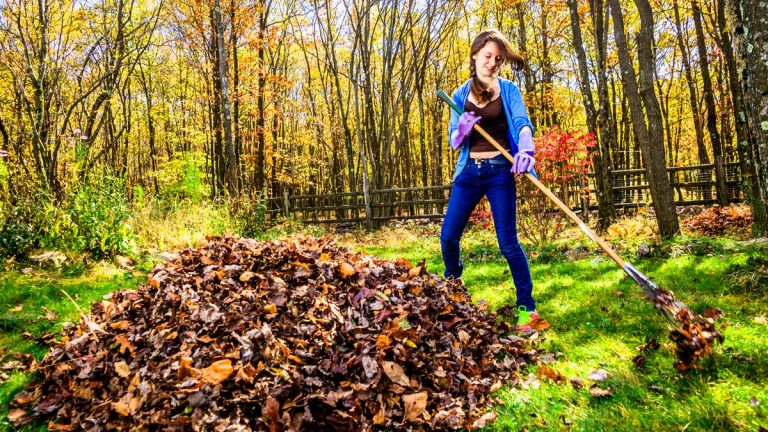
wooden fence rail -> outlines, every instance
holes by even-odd
[[[367,211],[364,191],[310,195],[274,197],[267,199],[267,214],[272,218],[287,217],[313,224],[330,224],[349,223],[376,226],[390,220],[417,219],[441,219],[444,215],[450,192],[451,184],[425,187],[394,188],[368,191],[370,215]],[[682,167],[672,167],[666,168],[675,192],[675,199],[678,206],[713,204],[717,202],[715,163]],[[613,170],[613,203],[616,208],[627,208],[647,206],[650,202],[650,195],[644,169]],[[739,163],[727,163],[723,165],[728,202],[738,202],[743,199],[740,182]],[[582,209],[582,204],[579,200],[581,187],[575,182],[552,190],[574,210]],[[590,187],[589,208],[596,209],[592,174],[589,178]]]

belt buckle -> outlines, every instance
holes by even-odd
[[[487,159],[479,158],[475,158],[473,159],[476,166],[476,167],[480,168],[486,160]]]

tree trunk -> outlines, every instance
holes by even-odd
[[[230,37],[230,41],[232,49],[233,69],[233,87],[232,91],[233,107],[233,116],[232,120],[233,126],[233,139],[237,173],[238,190],[244,190],[243,178],[239,174],[243,172],[242,159],[242,141],[240,127],[240,100],[239,77],[238,38],[235,13],[237,4],[232,0],[230,7],[230,21],[232,28]]]
[[[527,60],[528,54],[528,41],[526,25],[525,10],[523,2],[516,2],[515,9],[518,23],[519,47],[521,55],[526,59],[523,69],[525,95],[533,95],[535,88],[535,77],[530,65],[530,61]],[[532,105],[526,108],[528,108],[530,118],[535,130],[538,126],[536,120],[538,116],[539,107]]]
[[[701,124],[701,117],[696,86],[696,81],[693,76],[692,69],[690,62],[687,45],[684,39],[684,34],[682,29],[678,3],[677,1],[673,1],[674,22],[676,27],[677,43],[681,53],[683,68],[689,92],[689,98],[694,124],[694,128],[696,140],[696,146],[698,154],[698,160],[700,164],[709,164],[710,162],[704,142],[703,127]]]
[[[744,110],[737,113],[737,118],[743,117],[746,121],[747,138],[739,143],[740,151],[744,156],[742,163],[746,168],[742,173],[745,196],[752,209],[753,219],[753,232],[759,236],[768,236],[768,64],[765,60],[768,54],[768,3],[760,0],[731,0],[730,14],[734,24],[734,40],[736,48],[737,70],[738,81],[743,96]]]
[[[597,124],[599,135],[598,143],[599,147],[602,178],[596,177],[597,185],[597,193],[603,195],[605,200],[609,203],[608,217],[611,222],[616,218],[616,212],[612,202],[614,202],[613,185],[614,178],[612,172],[614,170],[611,151],[618,147],[616,118],[612,106],[608,89],[607,74],[607,18],[608,10],[603,0],[590,0],[590,8],[594,31],[596,51],[598,97]]]
[[[267,41],[266,43],[267,8],[263,1],[259,1],[259,27],[257,39],[258,48],[257,51],[258,62],[257,95],[257,117],[256,124],[257,146],[257,153],[256,162],[254,170],[254,180],[256,191],[263,191],[265,183],[265,103],[266,80],[266,62],[265,58]]]
[[[226,153],[225,173],[229,196],[232,198],[236,196],[238,191],[238,164],[235,153],[232,135],[232,119],[230,102],[229,98],[227,52],[224,40],[224,29],[222,17],[220,0],[214,0],[214,6],[213,11],[216,30],[216,45],[218,52],[218,64],[219,78],[218,82],[220,90],[222,118],[222,124],[224,136],[224,149]]]
[[[153,184],[156,196],[159,192],[159,188],[157,180],[157,165],[156,161],[157,157],[156,144],[156,136],[154,123],[154,119],[152,114],[153,102],[151,88],[151,83],[148,82],[147,76],[151,77],[151,73],[145,74],[142,66],[139,65],[140,78],[146,101],[146,109],[147,125],[149,137],[150,161],[152,170]]]
[[[653,80],[654,76],[653,69],[655,62],[652,52],[653,15],[647,0],[635,0],[641,17],[641,27],[637,38],[638,46],[638,59],[641,66],[639,86],[628,50],[624,28],[623,15],[618,0],[611,0],[610,8],[614,23],[614,33],[618,52],[624,90],[627,95],[635,137],[641,148],[646,174],[650,189],[653,207],[662,238],[671,238],[679,232],[679,225],[675,208],[673,192],[666,171],[663,136],[661,132],[660,112],[654,91]],[[644,104],[647,111],[650,125],[646,124],[643,109]]]
[[[217,45],[217,30],[213,8],[210,12],[211,28],[211,37],[209,47],[211,61],[211,65],[212,78],[210,84],[212,96],[209,103],[211,112],[211,122],[214,138],[211,144],[211,158],[213,169],[213,192],[214,197],[220,197],[224,195],[226,191],[226,181],[223,138],[222,115],[222,100],[221,96],[219,60],[219,53]]]
[[[702,74],[703,87],[705,104],[707,111],[707,127],[712,145],[716,172],[716,186],[718,203],[723,206],[728,204],[727,190],[725,180],[725,174],[723,166],[723,159],[721,138],[717,128],[717,115],[707,53],[706,43],[705,43],[701,12],[698,0],[691,0],[692,12],[696,33],[697,45]]]
[[[580,18],[578,12],[577,0],[567,0],[570,11],[571,25],[573,37],[573,45],[578,61],[580,81],[580,86],[586,112],[588,130],[598,138],[599,136],[597,128],[598,120],[598,115],[594,105],[586,54],[581,31]],[[615,211],[612,200],[611,177],[611,170],[604,172],[601,153],[601,145],[590,150],[595,175],[596,193],[598,205],[599,228],[603,230],[609,228],[615,217]],[[597,12],[602,15],[602,10]]]
[[[731,25],[727,23],[726,8],[726,0],[716,0],[718,26],[722,43],[722,50],[724,57],[726,70],[728,77],[728,88],[730,92],[736,137],[736,147],[737,159],[740,164],[744,158],[739,143],[747,141],[748,136],[747,125],[744,116],[739,114],[745,111],[743,95],[739,85],[739,78],[737,70],[737,62],[734,52]],[[740,165],[743,173],[745,167]]]

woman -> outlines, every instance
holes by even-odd
[[[490,203],[500,250],[508,263],[516,289],[519,331],[530,329],[530,321],[539,318],[532,295],[532,279],[526,256],[517,239],[515,174],[521,174],[532,170],[535,163],[534,154],[533,129],[519,90],[513,82],[498,77],[498,71],[507,62],[517,71],[523,66],[524,59],[513,51],[507,39],[494,29],[481,32],[472,42],[470,57],[471,78],[454,92],[453,100],[466,111],[460,116],[451,111],[449,138],[452,148],[460,153],[453,178],[454,182],[440,236],[446,278],[459,278],[464,270],[460,256],[460,240],[471,213],[482,197],[486,196]],[[513,165],[497,149],[472,128],[477,123],[515,157]]]

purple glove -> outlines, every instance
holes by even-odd
[[[451,140],[451,145],[454,150],[458,149],[466,138],[471,132],[474,125],[482,118],[474,114],[474,112],[465,112],[460,116],[457,128],[452,135]]]
[[[515,154],[513,167],[511,168],[511,172],[515,174],[522,174],[531,171],[535,164],[535,159],[533,156],[535,148],[533,141],[532,131],[528,127],[524,127],[519,133],[518,148],[519,151]]]

